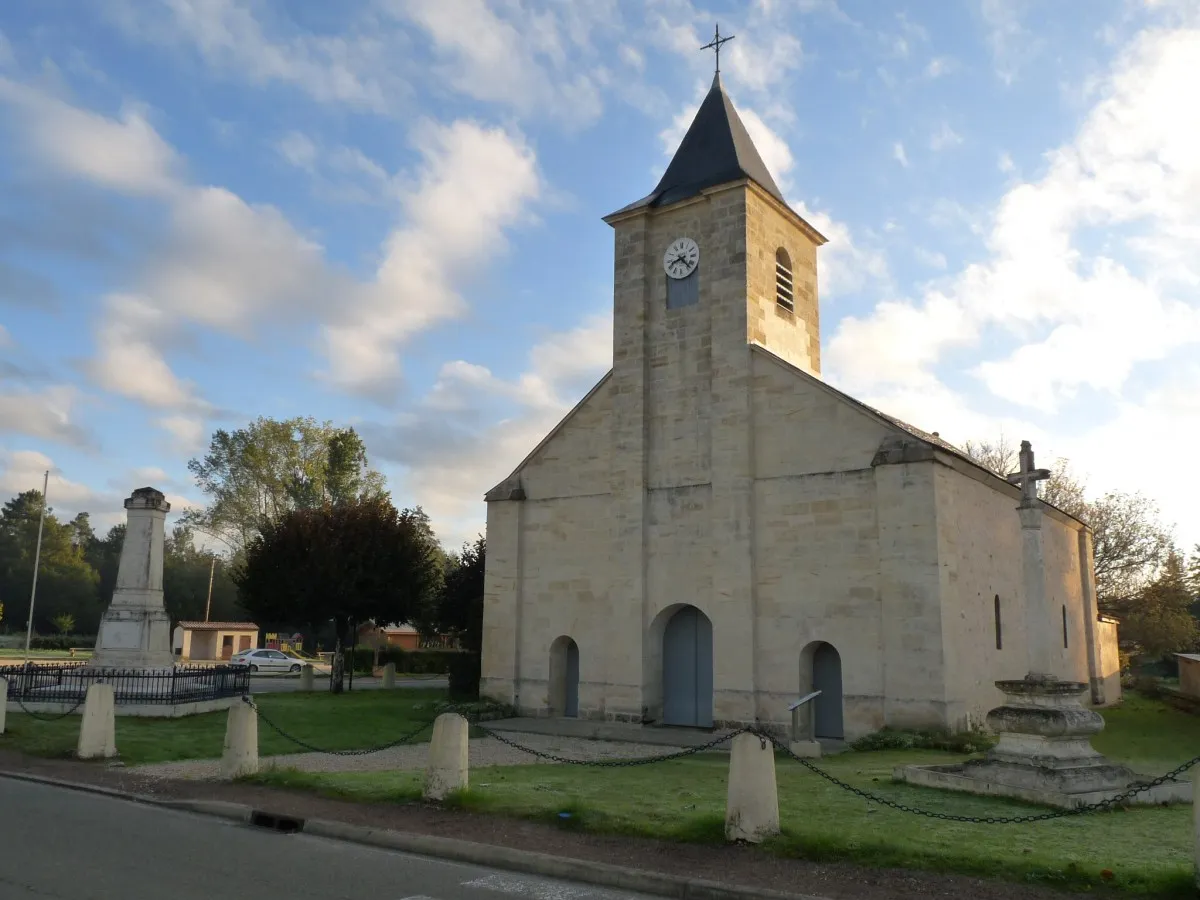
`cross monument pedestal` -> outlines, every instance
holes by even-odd
[[[1028,670],[1023,679],[997,681],[996,685],[1005,695],[1005,703],[987,713],[987,726],[998,735],[998,742],[983,758],[952,766],[908,766],[897,769],[893,777],[910,783],[980,794],[1001,795],[1062,808],[1076,808],[1117,797],[1143,781],[1131,769],[1108,760],[1091,746],[1091,737],[1104,729],[1104,719],[1099,713],[1082,705],[1081,698],[1090,689],[1086,683],[1058,679],[1056,673],[1063,661],[1056,647],[1056,617],[1046,595],[1041,511],[1036,482],[1050,478],[1049,470],[1035,468],[1030,442],[1023,440],[1020,456],[1021,470],[1006,479],[1022,488],[1022,500],[1017,509],[1021,520]],[[1190,784],[1174,780],[1136,794],[1124,801],[1131,805],[1155,805],[1172,802],[1191,802]]]

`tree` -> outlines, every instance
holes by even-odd
[[[1200,639],[1200,631],[1190,609],[1194,600],[1182,555],[1173,549],[1168,554],[1161,573],[1135,596],[1118,601],[1114,606],[1114,612],[1121,620],[1122,640],[1134,645],[1147,656],[1158,658],[1170,653],[1193,650]]]
[[[54,618],[64,613],[73,615],[82,627],[93,629],[98,627],[100,612],[97,593],[97,574],[85,557],[85,550],[77,545],[75,523],[61,523],[48,506],[42,527],[40,558],[38,552],[38,531],[44,496],[37,490],[29,490],[11,499],[0,510],[0,596],[10,598],[8,614],[13,622],[27,622],[35,559],[38,565],[37,597],[34,612],[34,628],[49,629]]]
[[[244,618],[244,612],[239,605],[237,588],[231,577],[229,563],[211,552],[197,549],[191,529],[184,525],[177,525],[164,543],[163,583],[165,608],[173,620],[203,620],[208,606],[210,621],[229,621]],[[209,602],[210,576],[212,588],[211,606]]]
[[[459,554],[448,559],[444,581],[438,599],[433,625],[437,631],[457,637],[465,649],[476,652],[480,652],[482,645],[484,580],[486,553],[486,539],[480,535],[474,543],[465,545]]]
[[[186,512],[180,521],[192,528],[218,537],[236,552],[247,545],[266,523],[276,522],[294,509],[314,509],[327,503],[335,504],[363,498],[387,496],[383,475],[369,468],[363,443],[353,428],[338,428],[329,422],[319,424],[311,417],[280,421],[259,417],[247,427],[233,431],[217,430],[203,459],[194,458],[187,464],[199,487],[211,500],[206,510]]]
[[[1039,494],[1046,502],[1087,523],[1092,530],[1097,598],[1101,611],[1115,613],[1116,606],[1138,596],[1162,566],[1172,545],[1170,530],[1161,524],[1156,504],[1141,495],[1112,491],[1094,501],[1086,500],[1084,482],[1072,473],[1068,460],[1059,458],[1051,468],[1051,478],[1044,482]],[[1002,477],[1019,470],[1018,452],[1002,436],[998,442],[967,441],[962,449],[972,460]]]
[[[318,507],[293,509],[273,521],[267,520],[246,548],[245,557],[232,574],[243,607],[252,615],[264,621],[287,622],[316,626],[333,620],[338,643],[335,651],[339,658],[350,623],[426,620],[441,578],[438,560],[426,530],[424,513],[418,509],[398,512],[386,497],[370,496],[338,503],[327,502]]]
[[[58,633],[65,635],[72,633],[75,626],[75,617],[69,613],[62,613],[52,618],[52,623]]]

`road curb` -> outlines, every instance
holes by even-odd
[[[829,900],[818,896],[736,886],[586,860],[432,835],[424,835],[320,819],[304,819],[300,831],[306,834],[434,858],[617,889],[685,900]],[[230,820],[242,824],[249,824],[254,817],[289,818],[264,809],[223,801],[165,799],[47,776],[0,771],[0,777],[80,791],[143,804]]]

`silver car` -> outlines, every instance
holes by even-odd
[[[273,649],[253,649],[239,652],[231,658],[230,663],[234,665],[248,665],[252,673],[263,672],[286,672],[297,673],[301,671],[303,663],[298,659]]]

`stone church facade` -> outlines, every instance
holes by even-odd
[[[1062,620],[1027,625],[1023,605],[1019,489],[973,463],[943,440],[874,410],[821,381],[817,254],[826,239],[786,204],[717,79],[655,192],[605,218],[615,231],[613,368],[507,478],[488,493],[482,692],[531,716],[567,716],[703,728],[790,722],[789,704],[814,689],[817,737],[851,739],[885,726],[970,728],[1002,700],[994,680],[1025,676],[1027,627],[1062,630],[1059,677],[1091,683],[1094,704],[1117,699],[1115,624],[1097,616],[1090,533],[1081,522],[1043,503],[1046,588]]]

